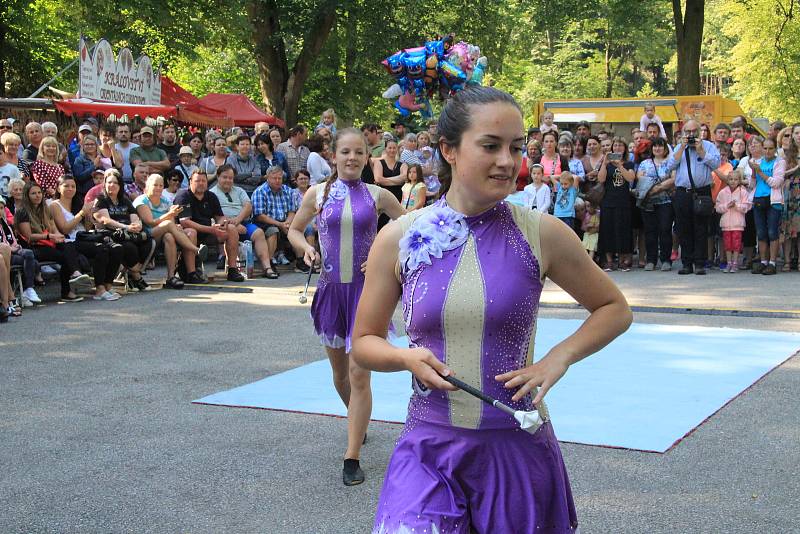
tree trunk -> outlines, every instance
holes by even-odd
[[[325,43],[336,19],[336,1],[330,0],[320,7],[316,15],[309,25],[303,40],[303,48],[290,71],[286,53],[286,46],[280,31],[279,10],[275,0],[252,0],[248,5],[254,50],[259,72],[260,84],[264,105],[268,111],[284,119],[288,128],[297,124],[298,112],[298,105],[312,66]]]
[[[606,81],[605,96],[606,98],[610,98],[612,94],[612,85],[611,58],[610,43],[606,42],[605,49],[605,83]]]
[[[678,61],[676,90],[679,95],[695,95],[700,93],[701,86],[700,69],[701,51],[704,22],[704,6],[705,0],[686,0],[686,6],[685,15],[681,10],[681,0],[672,0],[673,14],[675,25]]]
[[[354,6],[353,6],[346,12],[345,29],[345,36],[344,73],[345,77],[344,94],[347,105],[346,113],[349,120],[351,120],[355,117],[357,104],[359,100],[359,92],[355,86],[355,79],[354,68],[357,68],[358,53],[356,45],[357,41],[356,15],[353,12]]]

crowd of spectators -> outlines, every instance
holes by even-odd
[[[252,131],[181,131],[173,124],[135,126],[129,123],[101,124],[91,116],[80,125],[74,138],[63,138],[54,122],[28,123],[20,133],[9,119],[0,119],[0,321],[42,301],[35,288],[45,283],[45,277],[59,275],[61,300],[74,303],[89,295],[98,302],[121,299],[120,283],[129,291],[150,290],[144,275],[157,259],[166,265],[165,289],[209,283],[203,266],[209,252],[215,249],[217,266],[229,281],[243,282],[242,259],[251,251],[266,279],[279,278],[281,265],[306,273],[309,269],[285,238],[306,189],[329,178],[334,166],[328,145],[336,131],[335,111],[327,109],[312,132],[300,124],[285,131],[259,122]],[[703,274],[715,267],[726,273],[744,269],[767,275],[797,268],[800,221],[800,126],[774,122],[766,139],[750,134],[744,118],[712,127],[690,120],[670,139],[653,106],[646,106],[639,127],[632,129],[630,140],[581,122],[571,130],[558,127],[551,113],[544,113],[542,125],[530,129],[515,193],[508,199],[556,216],[582,237],[586,249],[605,270],[673,271],[673,262],[682,259],[678,274]],[[415,133],[400,121],[384,132],[377,123],[362,126],[370,156],[361,178],[389,190],[408,212],[433,202],[438,195],[438,137],[434,120]],[[309,243],[316,244],[316,228],[312,223],[304,232]],[[20,288],[11,283],[15,269],[20,272]]]

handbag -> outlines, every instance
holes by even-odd
[[[99,243],[101,244],[106,242],[111,236],[112,232],[105,230],[91,230],[89,231],[78,231],[76,234],[75,240],[79,242]]]
[[[692,187],[693,207],[693,213],[698,216],[705,217],[711,216],[715,210],[714,203],[710,195],[698,194],[693,180],[691,168],[692,166],[687,153],[686,158],[688,177]]]
[[[599,206],[604,198],[605,192],[605,183],[597,183],[591,187],[584,195],[585,199],[595,205]]]
[[[123,229],[117,229],[112,233],[111,237],[114,241],[118,243],[129,242],[136,244],[145,243],[149,238],[145,232],[133,232],[129,230]]]

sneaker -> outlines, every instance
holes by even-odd
[[[679,275],[685,275],[692,274],[694,271],[693,267],[690,264],[689,266],[685,266],[681,269],[678,272]]]
[[[761,274],[764,275],[775,275],[777,272],[776,265],[772,263],[769,263],[768,265],[764,267]]]
[[[644,268],[645,271],[654,271],[655,267],[656,266],[652,263],[647,263]]]
[[[58,272],[56,269],[49,265],[43,265],[40,270],[43,275],[46,275],[51,276],[57,274]]]
[[[241,282],[245,281],[245,277],[241,273],[236,267],[229,267],[227,273],[227,280],[234,282]]]
[[[283,265],[288,265],[291,263],[290,262],[283,252],[280,252],[277,256],[276,261],[278,264]]]
[[[23,295],[20,300],[21,302],[21,306],[24,308],[29,307],[33,307],[34,303],[30,300],[24,295]]]
[[[364,473],[359,464],[359,460],[355,459],[344,459],[343,476],[343,483],[347,486],[354,486],[363,483],[365,479]]]
[[[29,287],[23,291],[23,297],[27,298],[31,303],[38,304],[42,302],[40,298],[33,287]]]
[[[100,295],[94,295],[92,298],[97,301],[115,301],[120,299],[121,297],[118,293],[113,293],[106,291]]]
[[[188,274],[185,283],[190,284],[207,284],[208,280],[196,271]]]
[[[149,285],[144,279],[145,278],[141,277],[140,278],[134,281],[134,283],[137,289],[142,292],[147,291],[151,289]]]
[[[729,265],[729,272],[732,273],[737,273],[739,270],[739,268],[737,264],[733,264]]]
[[[84,299],[83,297],[75,295],[76,296],[69,297],[71,296],[63,296],[59,299],[64,302],[75,303],[83,301]]]
[[[69,280],[70,287],[84,287],[91,286],[91,280],[89,276],[85,274],[80,274],[74,277]]]
[[[671,271],[672,267],[672,266],[671,262],[662,262],[661,267],[661,271],[663,272],[667,272]]]
[[[197,253],[197,258],[201,262],[205,262],[207,259],[208,253],[208,249],[207,245],[203,244],[201,244]]]
[[[726,270],[729,268],[727,262],[720,262],[719,264],[719,268],[722,272],[723,271],[730,272]]]
[[[678,251],[676,250],[675,250],[671,252],[670,261],[670,262],[674,262],[678,260],[680,256]]]
[[[165,288],[179,290],[183,288],[185,284],[178,276],[174,275],[167,280],[164,285]]]

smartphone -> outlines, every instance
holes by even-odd
[[[623,158],[621,154],[610,152],[612,153],[608,153],[607,158],[608,161],[619,161]]]

